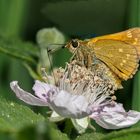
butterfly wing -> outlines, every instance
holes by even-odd
[[[126,43],[131,45],[136,48],[136,49],[140,60],[140,28],[138,27],[134,28],[132,28],[128,30],[121,32],[113,34],[107,35],[102,36],[94,38],[89,41],[92,43],[94,43],[100,40],[105,39],[111,39],[125,42]]]
[[[96,57],[102,61],[117,75],[121,78],[121,79],[126,80],[132,77],[136,72],[137,71],[139,58],[138,57],[137,50],[133,46],[122,41],[110,39],[99,39],[94,43],[93,47],[94,51]]]

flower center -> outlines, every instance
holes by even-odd
[[[106,78],[106,75],[102,75],[105,74],[104,69],[95,69],[91,71],[91,70],[86,68],[86,67],[79,65],[75,60],[68,64],[67,63],[67,67],[65,70],[61,68],[57,70],[58,85],[59,85],[60,90],[64,90],[72,94],[78,95],[82,95],[86,98],[89,103],[90,104],[94,104],[94,106],[101,104],[107,104],[111,102],[117,98],[113,95],[116,89],[116,88],[113,82],[111,82],[110,78]]]

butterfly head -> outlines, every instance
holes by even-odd
[[[73,39],[69,42],[68,42],[66,46],[64,46],[70,50],[70,52],[74,53],[75,51],[76,49],[77,51],[77,47],[78,49],[81,45],[80,46],[81,42],[81,41],[77,39]]]

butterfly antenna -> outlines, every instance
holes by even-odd
[[[48,53],[48,57],[50,64],[50,69],[51,69],[54,80],[55,84],[57,84],[57,83],[53,69],[52,61],[51,61],[48,49],[47,47],[47,53],[48,51],[47,55]]]
[[[63,47],[59,47],[54,49],[49,49],[48,47],[47,51],[50,53],[53,53],[62,48],[66,48],[65,47],[66,44],[48,44],[51,46],[56,46],[54,45],[58,46],[59,45]]]

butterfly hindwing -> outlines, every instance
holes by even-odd
[[[93,46],[94,52],[96,57],[102,61],[117,75],[121,78],[121,79],[126,80],[130,78],[136,73],[138,65],[138,61],[139,59],[137,54],[137,50],[133,46],[122,41],[107,39],[103,39],[99,40],[94,43],[94,48]]]

